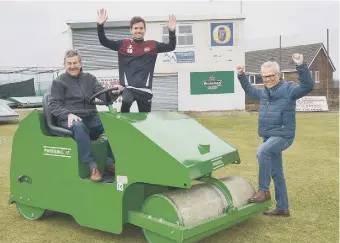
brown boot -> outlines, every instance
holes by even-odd
[[[280,216],[289,217],[290,215],[290,211],[288,210],[282,210],[274,209],[276,210],[272,210],[264,212],[265,215],[270,216]]]
[[[108,165],[106,165],[105,170],[105,172],[114,173],[115,171],[115,165],[112,163]]]
[[[103,179],[101,174],[99,170],[96,168],[95,168],[91,169],[91,171],[90,180],[96,182],[101,181]]]
[[[259,190],[253,197],[248,200],[250,204],[251,203],[258,203],[263,202],[267,200],[270,200],[271,198],[270,192],[269,191],[265,191]]]

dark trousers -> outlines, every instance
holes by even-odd
[[[152,99],[153,95],[147,92],[142,91],[128,88],[125,88],[123,92],[123,96],[121,110],[122,113],[127,113],[129,112],[133,102],[136,101],[137,103],[138,108],[139,112],[150,112],[151,110]]]
[[[96,138],[104,132],[104,129],[98,115],[87,117],[81,117],[82,121],[78,121],[74,122],[70,129],[68,126],[68,120],[59,120],[58,123],[61,127],[71,130],[73,134],[73,138],[74,138],[77,144],[80,157],[82,162],[88,163],[90,169],[98,167],[97,166],[95,159],[92,152],[91,142],[91,138]],[[115,159],[109,144],[108,152],[108,156],[107,163],[114,163]]]

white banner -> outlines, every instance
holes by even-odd
[[[302,111],[306,112],[308,111],[312,112],[317,111],[329,111],[327,100],[325,96],[306,96],[301,98],[296,101],[296,111]]]
[[[117,77],[97,77],[98,82],[104,87],[106,88],[110,88],[114,86],[114,85],[118,85],[119,83],[119,78]]]

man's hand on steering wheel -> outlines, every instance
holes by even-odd
[[[120,90],[124,90],[122,89],[124,88],[119,85],[116,85],[110,88],[105,88],[91,96],[88,100],[88,102],[93,104],[100,105],[107,105],[111,104],[117,100],[120,94]],[[105,101],[101,102],[95,101],[96,98],[102,95],[103,94],[105,94]]]
[[[119,94],[123,92],[121,91],[123,91],[125,87],[124,87],[120,85],[115,85],[113,86],[118,88],[118,90],[112,90],[113,95],[114,94]]]

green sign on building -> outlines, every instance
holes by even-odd
[[[190,89],[192,95],[209,94],[217,94],[230,93],[234,93],[234,71],[216,71],[212,72],[190,72]]]

